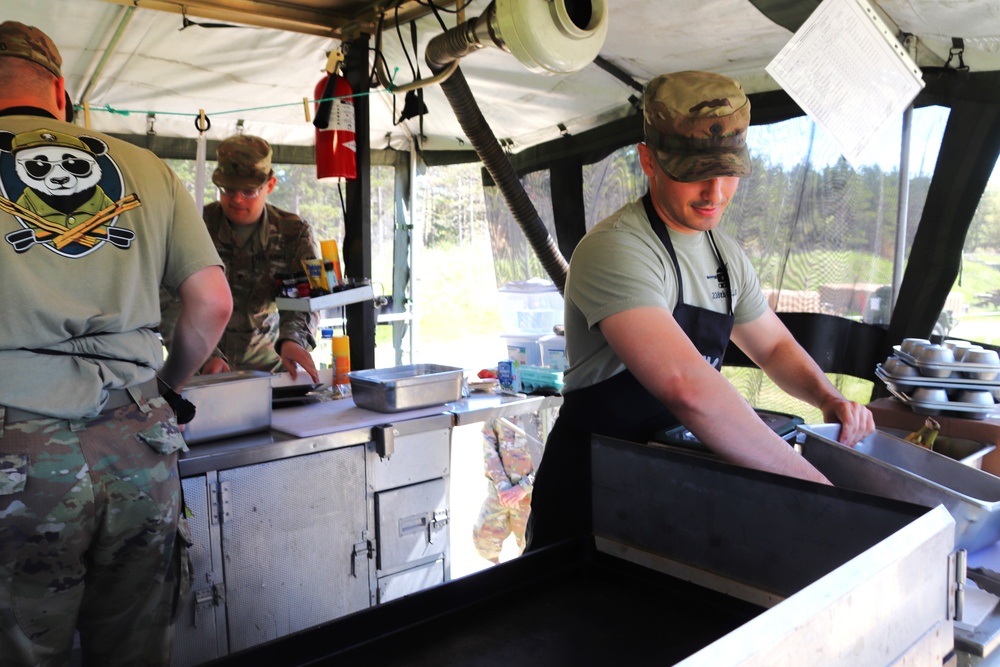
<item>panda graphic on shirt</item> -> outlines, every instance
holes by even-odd
[[[24,253],[39,245],[67,258],[80,257],[96,251],[107,243],[121,249],[129,249],[135,237],[135,231],[114,226],[121,214],[142,204],[135,194],[124,196],[124,182],[120,169],[107,152],[107,144],[99,138],[83,135],[78,137],[46,128],[17,134],[0,130],[0,209],[14,216],[22,228],[4,234],[4,239],[18,253]]]

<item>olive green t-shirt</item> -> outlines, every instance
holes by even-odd
[[[565,291],[566,352],[570,366],[565,373],[565,391],[587,387],[614,376],[625,368],[600,331],[599,323],[610,315],[641,307],[660,307],[673,311],[678,301],[677,281],[673,261],[648,220],[641,199],[627,205],[596,225],[580,242],[572,255]],[[717,277],[719,263],[706,233],[684,234],[667,229],[676,252],[683,283],[684,303],[722,313],[727,312],[727,299]],[[736,325],[758,318],[768,307],[757,276],[747,256],[730,237],[714,229],[712,235],[728,269]]]
[[[62,418],[90,418],[100,413],[110,391],[150,380],[163,361],[162,346],[155,331],[160,319],[158,294],[161,283],[174,291],[193,273],[221,262],[191,196],[171,170],[150,151],[78,126],[41,116],[15,115],[0,117],[0,340],[0,404]],[[43,354],[23,348],[46,350],[64,355]]]

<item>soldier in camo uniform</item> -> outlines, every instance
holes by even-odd
[[[186,447],[178,425],[190,416],[177,392],[207,358],[230,316],[231,298],[221,265],[194,202],[174,173],[149,151],[69,123],[59,50],[41,30],[15,22],[0,23],[0,282],[0,482],[0,664],[4,667],[69,666],[75,631],[79,631],[84,665],[167,667],[171,661],[174,620],[191,581],[177,457]],[[162,282],[179,295],[181,316],[167,362],[155,330],[160,314],[156,296]],[[44,203],[38,210],[17,205],[18,199]]]
[[[294,378],[300,365],[316,383],[320,380],[310,352],[315,346],[314,334],[318,321],[318,314],[296,311],[278,311],[276,304],[275,274],[302,271],[302,260],[320,258],[319,248],[312,228],[304,219],[265,202],[277,183],[271,165],[272,149],[264,139],[249,135],[238,135],[222,141],[217,149],[217,167],[211,180],[220,188],[220,201],[206,205],[203,215],[207,228],[224,263],[234,302],[232,317],[216,351],[200,372],[208,374],[237,370],[288,371]],[[165,342],[171,339],[175,305],[167,302],[161,327]]]
[[[560,414],[548,438],[535,481],[528,531],[529,550],[591,532],[590,435],[596,433],[634,442],[646,442],[661,429],[683,424],[717,455],[733,463],[827,484],[825,477],[758,418],[752,408],[719,371],[730,339],[782,389],[821,410],[827,422],[841,422],[840,441],[851,446],[875,429],[872,415],[865,406],[844,398],[769,307],[751,261],[733,237],[718,228],[742,178],[751,174],[751,158],[746,144],[751,102],[737,80],[711,72],[684,71],[653,77],[644,90],[644,141],[637,146],[639,163],[650,184],[647,193],[596,224],[577,245],[572,256],[565,289],[565,321],[567,368]]]
[[[504,541],[513,533],[520,553],[525,547],[525,531],[530,510],[531,494],[534,477],[534,465],[526,437],[504,425],[498,419],[489,419],[482,430],[485,474],[488,480],[487,494],[473,529],[473,539],[475,548],[482,557],[494,563],[498,563]],[[516,418],[510,418],[516,424]]]

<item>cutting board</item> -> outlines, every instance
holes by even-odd
[[[272,429],[298,437],[306,437],[394,423],[449,412],[447,405],[441,405],[393,413],[382,413],[358,407],[351,398],[345,398],[306,405],[274,409],[272,413],[271,424]]]

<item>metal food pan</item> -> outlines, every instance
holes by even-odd
[[[1000,540],[1000,478],[968,465],[879,431],[868,436],[852,448],[838,443],[840,424],[798,425],[798,430],[805,435],[802,454],[836,486],[933,507],[943,503],[956,521],[956,547],[973,551]]]
[[[997,448],[993,445],[962,438],[955,438],[938,435],[933,444],[933,451],[958,461],[964,464],[978,469],[982,469],[982,459]],[[884,428],[880,427],[880,431],[903,440],[911,432],[903,429]]]
[[[434,364],[415,364],[383,369],[352,371],[348,375],[355,404],[361,407],[380,412],[397,412],[447,403],[461,398],[464,369]]]
[[[271,425],[272,412],[271,397],[271,374],[260,371],[235,371],[224,373],[193,377],[180,393],[197,407],[195,418],[185,426],[183,436],[188,445],[269,429]]]

